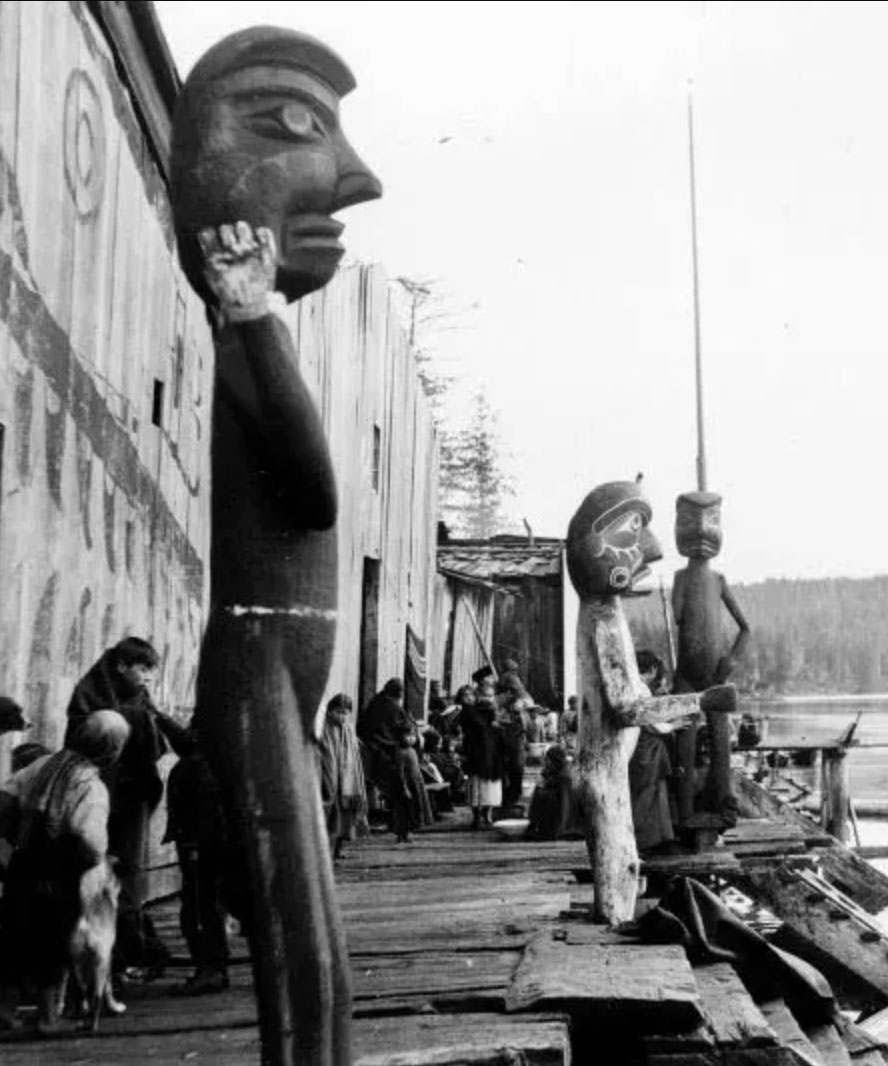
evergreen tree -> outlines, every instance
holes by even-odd
[[[482,389],[473,398],[469,422],[465,429],[444,432],[441,452],[439,504],[443,520],[458,534],[473,539],[487,539],[496,534],[505,523],[502,510],[505,499],[515,493],[512,479],[502,470],[498,429],[498,418]]]

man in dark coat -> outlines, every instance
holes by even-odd
[[[368,760],[367,773],[373,784],[388,797],[395,769],[396,755],[404,729],[410,730],[414,727],[410,716],[403,705],[404,687],[400,678],[391,678],[384,686],[382,690],[373,696],[357,720],[357,735],[367,748]]]

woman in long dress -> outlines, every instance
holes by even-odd
[[[472,827],[476,829],[483,825],[491,825],[493,808],[502,806],[502,780],[504,765],[504,742],[502,732],[496,721],[496,705],[492,698],[480,696],[472,708],[465,707],[462,714],[463,740],[463,751],[466,771],[468,775],[467,800],[473,811]]]

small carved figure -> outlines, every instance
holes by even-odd
[[[336,211],[379,196],[382,188],[343,136],[338,119],[339,99],[355,85],[349,69],[331,50],[311,36],[260,26],[225,38],[198,62],[185,84],[173,126],[173,205],[180,255],[190,281],[212,310],[217,356],[212,439],[212,609],[201,653],[196,712],[197,732],[221,787],[226,810],[251,883],[252,911],[248,923],[260,1013],[263,1061],[273,1065],[342,1066],[350,1062],[351,1001],[349,967],[338,915],[317,779],[315,746],[320,707],[334,648],[337,609],[336,490],[331,458],[319,414],[299,371],[288,328],[272,313],[275,289],[291,302],[329,282],[343,253]]]
[[[652,697],[640,678],[634,648],[621,601],[648,572],[648,564],[662,557],[660,547],[649,527],[652,511],[637,482],[612,482],[598,486],[585,499],[571,521],[567,539],[567,568],[580,600],[577,636],[578,676],[581,692],[577,757],[587,842],[595,889],[594,917],[615,926],[634,918],[639,866],[632,816],[628,770],[641,725],[679,727],[699,716],[701,708],[723,711],[736,707],[736,693],[731,686],[716,687],[701,695]]]
[[[672,593],[673,612],[678,633],[677,661],[674,688],[676,692],[697,692],[726,681],[741,658],[749,640],[748,624],[724,576],[710,567],[710,560],[718,554],[722,545],[721,497],[715,493],[698,491],[682,494],[677,498],[675,533],[678,550],[688,561],[688,566],[676,573]],[[730,788],[730,724],[724,716],[707,716],[709,763],[706,782],[699,804],[703,811],[695,811],[695,768],[697,752],[697,725],[692,725],[677,737],[677,753],[682,772],[678,789],[678,823],[687,827],[725,828],[736,823],[737,805]],[[737,636],[726,654],[722,629],[723,607],[738,626]]]

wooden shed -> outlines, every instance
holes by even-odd
[[[210,425],[215,352],[203,309],[179,269],[172,229],[167,179],[171,116],[180,84],[151,3],[0,1],[0,691],[21,701],[35,725],[32,735],[54,749],[61,741],[71,688],[104,648],[130,633],[151,638],[163,657],[155,696],[159,705],[185,717],[192,707],[200,641],[208,607]],[[340,628],[328,693],[373,687],[381,675],[404,674],[409,630],[420,643],[427,638],[435,563],[436,446],[434,432],[392,292],[380,267],[352,265],[323,291],[286,311],[301,367],[318,401],[331,441],[340,486]],[[0,777],[6,772],[15,735],[0,740]],[[153,864],[167,862],[156,843],[164,818],[154,816]]]
[[[499,536],[487,541],[451,540],[438,546],[434,613],[436,638],[430,657],[430,675],[441,680],[450,692],[469,680],[473,672],[491,659],[498,671],[505,659],[515,660],[531,694],[542,706],[563,707],[565,679],[564,656],[565,565],[563,543],[558,539]]]

